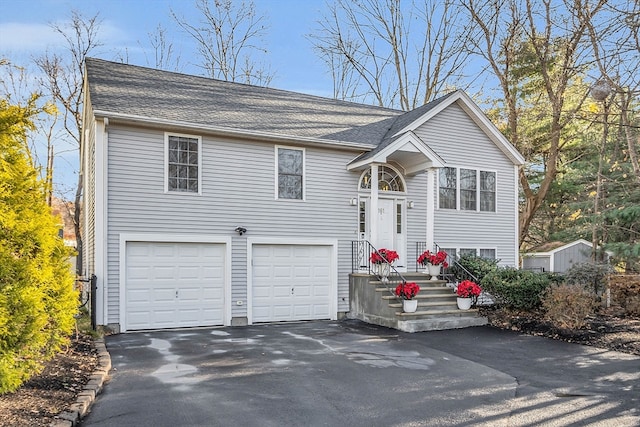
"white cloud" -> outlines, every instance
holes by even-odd
[[[63,42],[63,38],[50,27],[46,24],[21,23],[13,22],[7,22],[5,23],[0,23],[0,51],[12,51],[21,52],[44,51],[48,47],[52,45],[56,45]]]

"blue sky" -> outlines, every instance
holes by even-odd
[[[104,59],[117,60],[120,55],[128,55],[129,62],[138,65],[148,66],[141,44],[148,46],[148,33],[153,32],[158,24],[162,24],[173,37],[172,41],[182,54],[183,72],[198,74],[199,70],[192,66],[198,60],[189,50],[193,44],[170,16],[170,9],[188,18],[198,16],[192,0],[0,0],[0,55],[8,57],[18,64],[48,49],[55,50],[62,42],[50,29],[49,23],[63,21],[69,17],[72,9],[82,12],[86,16],[92,16],[99,11],[102,21],[101,40],[105,43],[98,56]],[[264,15],[269,26],[264,44],[269,53],[268,59],[272,69],[276,74],[271,86],[278,88],[328,96],[332,96],[332,83],[323,65],[315,55],[305,35],[311,33],[316,26],[316,21],[325,5],[324,0],[254,0],[259,13]]]
[[[99,12],[101,22],[99,38],[104,44],[95,56],[105,59],[118,61],[126,55],[130,64],[153,66],[144,54],[152,56],[148,35],[160,24],[166,29],[176,50],[181,53],[181,72],[192,74],[203,74],[196,66],[198,59],[192,51],[194,44],[178,26],[170,15],[171,9],[180,16],[195,19],[199,13],[195,8],[193,0],[0,0],[0,58],[7,58],[15,65],[32,67],[30,63],[32,57],[60,50],[64,44],[63,39],[52,31],[50,24],[63,22],[69,19],[72,10],[80,11],[85,17],[91,17]],[[267,63],[275,74],[271,87],[324,96],[332,97],[332,82],[321,61],[317,58],[305,36],[313,31],[322,9],[326,7],[324,0],[254,0],[259,14],[264,16],[268,27],[264,40],[264,46],[268,51]],[[74,146],[58,143],[54,172],[54,185],[58,194],[68,198],[73,196],[78,170],[77,152]],[[41,160],[46,157],[46,141],[37,141],[37,155]]]

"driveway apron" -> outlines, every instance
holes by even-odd
[[[82,426],[402,426],[531,425],[640,425],[639,396],[640,357],[611,352],[483,327],[460,330],[407,334],[354,321],[273,324],[244,327],[148,332],[116,335],[105,338],[113,363],[111,378]]]

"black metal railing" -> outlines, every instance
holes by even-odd
[[[461,264],[458,262],[458,258],[456,254],[448,254],[447,260],[449,267],[443,270],[442,276],[446,279],[456,284],[466,280],[470,280],[479,284],[480,282],[478,278]],[[483,291],[476,301],[476,304],[481,305],[490,305],[494,303],[494,299],[490,295]],[[417,262],[418,257],[425,251],[427,250],[427,246],[426,242],[416,242],[416,271],[419,271],[420,266]],[[437,252],[441,250],[441,248],[438,244],[434,244],[433,252]]]
[[[391,263],[375,264],[371,262],[371,256],[374,252],[384,259],[382,254],[367,240],[352,241],[352,273],[359,272],[377,276],[383,283],[387,278],[387,282],[400,283],[407,283],[406,278]],[[400,300],[389,286],[386,286],[390,294],[398,300]],[[375,268],[373,266],[380,266]]]

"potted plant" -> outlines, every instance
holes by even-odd
[[[457,304],[459,309],[466,310],[470,309],[472,305],[476,303],[478,297],[482,291],[481,287],[474,282],[469,280],[464,280],[458,284],[456,289],[457,299]]]
[[[387,282],[390,271],[390,265],[399,258],[398,252],[383,248],[378,250],[371,253],[370,257],[370,261],[373,265],[373,269],[376,274],[380,277],[382,282]]]
[[[417,305],[418,301],[414,297],[419,293],[420,289],[419,285],[414,282],[403,282],[398,285],[395,290],[396,296],[402,298],[403,304],[403,312],[415,312],[417,309]]]
[[[428,249],[420,255],[417,260],[418,263],[426,267],[426,271],[425,272],[431,276],[431,280],[437,280],[440,273],[442,267],[447,268],[448,266],[447,257],[447,253],[444,251],[439,251],[433,255]]]

